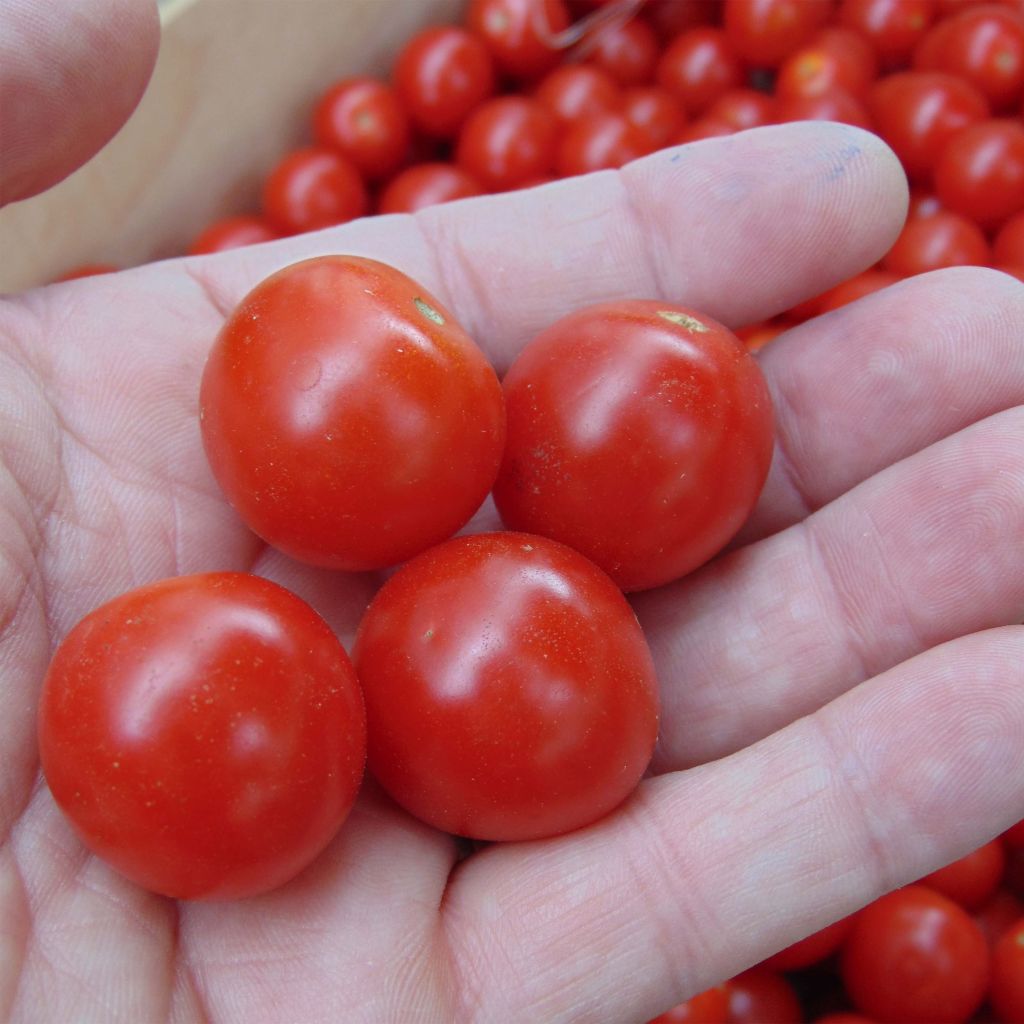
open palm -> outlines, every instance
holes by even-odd
[[[24,1020],[467,1021],[640,1021],[989,839],[1024,812],[1024,596],[1024,287],[993,271],[959,269],[910,280],[794,330],[767,349],[762,362],[776,401],[779,443],[761,505],[733,550],[690,578],[634,601],[655,653],[663,695],[663,724],[653,774],[620,810],[595,826],[556,840],[490,847],[461,860],[455,840],[417,823],[368,783],[344,829],[312,867],[276,893],[242,902],[177,904],[126,883],[83,849],[60,816],[40,775],[33,724],[37,693],[53,646],[83,614],[114,594],[158,577],[203,570],[246,569],[279,581],[313,603],[347,643],[378,580],[305,568],[268,549],[242,525],[218,493],[201,452],[196,397],[203,359],[226,312],[257,280],[297,258],[332,251],[371,256],[394,264],[440,295],[502,371],[535,330],[579,305],[622,296],[686,302],[733,326],[773,314],[876,261],[898,231],[907,199],[900,169],[881,142],[853,128],[800,125],[764,129],[656,155],[615,173],[348,226],[257,248],[56,286],[3,302],[0,316],[0,1015]]]

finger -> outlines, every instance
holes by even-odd
[[[0,204],[31,196],[59,182],[98,151],[124,123],[142,95],[155,63],[159,37],[157,10],[152,0],[76,0],[74,4],[27,0],[7,0],[3,5],[0,38],[0,139]]]
[[[788,332],[761,353],[761,362],[773,393],[777,435],[776,457],[757,508],[737,540],[743,544],[791,525],[880,470],[978,420],[1024,402],[1024,287],[1006,274],[965,266],[914,277]]]
[[[372,219],[251,251],[241,261],[208,257],[192,265],[228,309],[263,275],[302,256],[334,251],[373,257],[394,264],[439,295],[501,370],[539,329],[581,305],[618,298],[657,297],[687,303],[734,325],[771,315],[877,261],[897,234],[907,206],[905,178],[893,154],[876,136],[844,125],[800,123],[761,129],[655,154],[616,172],[605,172],[522,192],[435,207],[415,215]]]
[[[662,724],[656,766],[662,772],[729,754],[818,708],[856,684],[939,643],[974,631],[1024,620],[1024,579],[1019,558],[1024,542],[1024,406],[989,418],[880,473],[797,526],[728,556],[689,579],[635,598],[635,606],[650,641],[662,690]]]
[[[564,839],[491,849],[461,866],[445,904],[454,965],[471,999],[494,1009],[488,1019],[561,1021],[644,1020],[895,888],[961,856],[997,834],[1020,815],[1024,778],[1024,627],[1011,627],[958,640],[903,664],[757,745],[716,764],[647,781],[620,814]]]

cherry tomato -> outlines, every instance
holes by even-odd
[[[471,0],[466,15],[466,26],[483,39],[501,70],[516,79],[531,80],[539,77],[560,63],[561,51],[555,47],[555,37],[569,25],[569,14],[562,0]]]
[[[732,135],[738,130],[733,124],[719,118],[705,117],[696,120],[685,126],[672,140],[672,144],[679,145],[711,138]]]
[[[993,950],[990,1000],[1000,1020],[1008,1024],[1024,1024],[1024,916],[1016,924],[1005,932]]]
[[[928,30],[936,14],[934,0],[843,0],[840,9],[840,20],[843,25],[859,32],[871,42],[884,65],[892,67],[907,63],[915,47]]]
[[[270,581],[240,573],[208,573],[153,582],[112,600],[85,617],[61,643],[45,676],[39,712],[40,757],[50,790],[84,844],[121,873],[146,888],[176,898],[236,898],[264,892],[285,883],[311,862],[335,834],[355,800],[365,763],[366,731],[362,698],[350,660],[327,624],[299,598]]]
[[[651,151],[663,148],[673,140],[682,128],[686,119],[685,114],[677,100],[666,90],[657,86],[641,86],[625,90],[622,99],[622,113],[626,120],[644,136],[647,150]]]
[[[818,96],[839,88],[859,98],[864,98],[877,73],[877,59],[869,44],[857,32],[839,27],[831,27],[816,34],[805,47],[791,54],[780,66],[775,84],[775,94],[781,97]]]
[[[709,989],[674,1007],[650,1021],[649,1024],[727,1024],[729,1017],[729,995],[727,986],[724,985]]]
[[[54,283],[69,281],[94,276],[117,272],[120,268],[112,264],[100,263],[84,264],[67,271],[58,277],[54,279]]]
[[[1018,264],[1007,264],[995,264],[994,268],[1013,277],[1024,283],[1024,263]]]
[[[919,43],[914,53],[914,66],[923,70],[941,70],[966,80],[984,94],[997,112],[1011,110],[1024,92],[1024,14],[1001,6],[983,4],[965,9],[934,27]]]
[[[281,236],[261,217],[250,215],[242,215],[219,220],[210,225],[195,238],[188,250],[189,255],[211,254],[277,239]]]
[[[639,300],[594,305],[563,318],[529,343],[504,377],[509,432],[504,459],[493,497],[508,528],[543,534],[574,547],[604,569],[625,590],[647,589],[684,575],[716,554],[742,525],[752,509],[768,471],[773,446],[771,401],[761,371],[732,332],[709,318],[686,308],[651,301]]]
[[[1000,889],[984,906],[973,915],[973,919],[985,936],[990,946],[994,946],[1001,936],[1021,918],[1024,917],[1024,902],[1005,889]]]
[[[985,98],[966,82],[946,74],[930,72],[903,72],[881,79],[872,89],[869,99],[869,108],[878,132],[894,150],[911,179],[925,181],[929,179],[939,157],[952,138],[965,127],[988,117],[988,106]]]
[[[814,32],[828,21],[832,7],[831,0],[725,0],[723,15],[724,28],[735,53],[743,60],[757,67],[776,67],[788,56],[807,42]]]
[[[458,537],[419,556],[392,576],[372,602],[358,630],[353,656],[367,704],[370,770],[393,798],[415,816],[445,831],[477,839],[526,840],[559,834],[594,822],[620,804],[638,783],[652,755],[658,720],[657,686],[650,654],[632,608],[607,576],[576,552],[546,539],[513,532]]]
[[[587,48],[587,60],[603,70],[622,86],[635,86],[652,83],[660,49],[655,32],[643,18],[632,18],[625,22],[608,25],[596,32],[585,44]]]
[[[993,242],[993,255],[996,263],[1017,264],[1024,265],[1024,211],[1008,219],[1000,229]],[[1020,834],[1019,845],[1024,845],[1024,820],[1016,826]]]
[[[492,95],[496,87],[494,64],[488,47],[474,34],[455,26],[427,28],[415,36],[403,47],[396,61],[394,76],[396,86],[414,127],[427,135],[440,138],[454,138],[472,111]]]
[[[519,96],[503,96],[489,101],[477,108],[463,127],[456,148],[456,162],[490,191],[502,191],[516,188],[536,177],[547,173],[554,168],[557,136],[557,121],[538,101]]]
[[[707,110],[706,117],[715,120],[722,120],[732,125],[739,131],[771,123],[775,120],[775,102],[771,97],[757,90],[742,88],[728,91],[715,100]]]
[[[854,921],[854,916],[842,919],[824,928],[780,951],[763,962],[761,966],[776,971],[791,971],[800,970],[822,961],[837,951],[852,928]]]
[[[970,125],[953,137],[945,148],[935,168],[935,188],[939,199],[947,208],[970,218],[984,228],[995,228],[1008,218],[1024,209],[1024,124],[1009,120],[993,120]]]
[[[663,52],[656,69],[657,82],[677,97],[689,115],[700,115],[721,95],[744,84],[743,68],[724,32],[720,29],[708,27],[693,29],[677,37]]]
[[[650,152],[652,148],[649,135],[632,124],[622,113],[604,113],[581,119],[569,127],[559,146],[556,161],[556,169],[561,176],[565,177],[619,167]]]
[[[1024,819],[1023,819],[1005,832],[1002,836],[1003,841],[1011,848],[1019,849],[1024,848]],[[1020,223],[1020,229],[1024,234],[1024,223]],[[1024,216],[1014,219],[1019,222],[1024,220]]]
[[[1001,882],[1006,862],[1006,855],[1002,843],[998,839],[984,845],[962,858],[922,878],[919,883],[943,894],[969,911],[976,910],[994,895]]]
[[[795,991],[790,983],[780,975],[764,968],[759,967],[750,970],[729,981],[729,1024],[799,1024],[803,1019],[802,1011]]]
[[[831,92],[813,96],[778,98],[775,108],[775,117],[778,122],[805,120],[841,122],[868,129],[873,127],[872,119],[863,103],[851,94],[842,90],[836,89]]]
[[[645,17],[663,41],[670,41],[688,29],[710,24],[718,19],[721,5],[720,0],[687,0],[683,2],[676,0],[646,0],[643,9]]]
[[[215,477],[240,516],[262,538],[293,557],[326,567],[359,570],[396,564],[455,533],[479,507],[496,476],[504,438],[502,396],[495,372],[448,310],[410,278],[383,263],[355,257],[325,256],[286,267],[255,287],[228,318],[213,347],[203,375],[200,399],[203,440]]]
[[[870,269],[832,288],[818,297],[816,316],[832,311],[884,288],[896,283],[900,279],[898,275],[884,270]]]
[[[941,203],[935,195],[918,190],[911,190],[907,216],[908,220],[931,216],[943,208]]]
[[[392,179],[381,193],[378,202],[378,212],[382,214],[412,212],[437,204],[484,194],[482,186],[469,174],[457,166],[441,162],[414,165],[401,172]]]
[[[598,67],[576,64],[557,68],[546,76],[537,87],[533,97],[547,109],[564,125],[583,117],[612,111],[621,105],[622,93],[617,83],[607,72]]]
[[[883,259],[884,268],[902,276],[910,276],[941,268],[962,265],[986,266],[990,261],[990,250],[984,235],[973,222],[957,214],[942,209],[929,217],[907,221],[897,240]]]
[[[990,956],[983,934],[963,909],[942,895],[916,884],[891,893],[860,911],[842,950],[841,969],[846,990],[858,1009],[877,1020],[927,1024],[967,1021],[983,1000],[988,981]]]
[[[290,153],[272,170],[265,183],[263,195],[264,212],[272,227],[285,234],[292,234],[311,231],[346,222],[364,215],[368,207],[368,195],[360,174],[351,162],[331,150],[320,148],[307,148]]]

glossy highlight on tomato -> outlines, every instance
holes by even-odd
[[[200,396],[202,435],[210,465],[225,495],[245,522],[266,541],[301,561],[333,568],[363,570],[395,564],[454,534],[476,510],[493,484],[505,439],[502,394],[496,375],[476,345],[437,299],[401,272],[377,261],[349,256],[323,256],[286,267],[257,286],[242,301],[223,326],[204,370]]]
[[[648,646],[632,609],[608,577],[575,551],[543,538],[510,532],[459,537],[424,553],[394,574],[373,600],[359,627],[353,657],[367,703],[370,771],[397,802],[425,822],[451,833],[485,840],[523,840],[555,835],[587,825],[615,808],[636,787],[652,755],[658,720],[657,686]]]
[[[303,601],[275,583],[242,573],[207,573],[150,583],[102,605],[75,626],[57,649],[44,682],[39,711],[40,758],[50,790],[84,844],[126,877],[155,892],[182,899],[250,897],[283,884],[308,865],[336,833],[354,802],[364,771],[366,738],[363,703],[350,660],[328,625]]]

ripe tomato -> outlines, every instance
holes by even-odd
[[[648,135],[629,121],[624,114],[604,113],[581,119],[572,125],[561,140],[556,159],[556,169],[559,175],[565,177],[619,167],[650,152],[652,147]]]
[[[776,67],[788,56],[807,42],[814,32],[825,24],[831,14],[832,0],[725,0],[723,15],[724,28],[734,50],[741,59],[756,67]]]
[[[1024,209],[1024,124],[1007,119],[981,122],[962,129],[946,146],[935,168],[935,188],[939,199],[947,208],[970,218],[983,228],[995,228],[1008,218]]]
[[[673,138],[672,144],[680,145],[705,139],[730,135],[735,133],[738,129],[732,124],[719,118],[703,117],[689,123]]]
[[[873,126],[871,118],[863,103],[851,94],[839,89],[816,96],[798,96],[786,98],[778,98],[775,108],[775,117],[778,122],[785,122],[803,120],[842,122],[870,130]]]
[[[1002,264],[1017,264],[1024,265],[1024,211],[1008,219],[1000,229],[993,242],[993,256],[996,262]],[[1020,844],[1024,845],[1024,821],[1017,826],[1021,834]]]
[[[907,216],[908,220],[931,216],[942,209],[942,205],[935,195],[919,190],[911,190]]]
[[[561,52],[554,44],[558,34],[568,27],[570,19],[563,0],[471,0],[466,15],[466,26],[485,41],[501,71],[517,79],[524,80],[536,79],[559,64]]]
[[[900,279],[898,275],[884,270],[870,269],[832,288],[818,297],[816,315],[824,314],[894,284]]]
[[[842,919],[795,943],[765,960],[761,966],[774,971],[791,971],[800,970],[822,961],[837,951],[853,927],[854,916]]]
[[[719,19],[721,0],[688,0],[682,4],[677,0],[647,0],[643,7],[644,15],[662,40],[669,41],[689,29],[714,22]]]
[[[628,122],[641,133],[646,141],[646,148],[651,151],[663,148],[671,142],[682,128],[686,120],[685,114],[677,100],[666,90],[657,86],[641,86],[625,90],[622,99],[622,113]]]
[[[469,174],[453,164],[437,162],[414,165],[401,172],[392,179],[380,194],[378,201],[378,213],[412,213],[436,204],[484,194],[482,186]]]
[[[504,378],[509,433],[494,498],[507,527],[548,536],[574,547],[602,567],[625,591],[650,588],[686,574],[716,554],[738,530],[752,509],[766,477],[773,448],[771,401],[761,371],[734,334],[710,318],[680,306],[637,300],[596,305],[573,313],[540,333],[522,352]]]
[[[677,37],[663,52],[656,69],[657,82],[674,95],[690,115],[700,115],[723,93],[744,84],[743,68],[724,32],[716,27],[691,29]]]
[[[591,823],[615,808],[637,785],[652,755],[658,720],[657,686],[649,650],[631,607],[607,577],[578,553],[546,539],[513,532],[458,537],[417,557],[391,577],[372,602],[358,630],[353,656],[367,704],[370,771],[398,803],[430,825],[459,835],[488,840],[526,840],[559,834]]]
[[[977,910],[994,895],[1001,881],[1006,863],[1006,855],[1002,843],[997,839],[984,845],[960,859],[922,878],[919,883],[943,894],[969,911]]]
[[[707,990],[672,1008],[649,1022],[649,1024],[726,1024],[729,1020],[729,994],[727,985],[722,985]]]
[[[729,981],[729,1024],[799,1024],[803,1019],[802,1011],[795,991],[790,983],[779,974],[761,967],[747,971]]]
[[[869,108],[878,132],[893,149],[911,179],[925,181],[929,179],[939,157],[952,138],[963,128],[988,117],[988,107],[986,99],[966,82],[945,74],[928,72],[903,72],[886,77],[877,82],[870,93]]]
[[[250,215],[242,215],[216,221],[201,232],[192,243],[188,250],[189,255],[209,254],[273,240],[281,237],[263,218]]]
[[[899,237],[883,259],[885,269],[902,276],[910,276],[941,268],[962,265],[987,265],[990,260],[990,249],[983,233],[972,221],[946,210],[939,210],[930,216],[907,221]]]
[[[396,61],[394,76],[396,86],[411,120],[417,129],[431,137],[454,138],[471,112],[495,92],[496,82],[493,60],[487,47],[476,35],[456,26],[431,27],[416,35],[403,47]]]
[[[909,60],[914,48],[930,27],[936,14],[934,0],[843,0],[840,9],[840,20],[843,25],[859,32],[871,42],[884,65],[890,67],[904,64]]]
[[[636,86],[652,83],[660,49],[655,32],[643,18],[633,18],[623,23],[611,24],[601,29],[585,42],[588,61],[603,70],[622,86]]]
[[[1008,1024],[1024,1024],[1024,916],[1016,924],[1005,932],[996,945],[993,951],[990,1000],[1000,1020]]]
[[[503,96],[484,103],[470,117],[461,131],[456,148],[456,160],[459,165],[488,189],[494,191],[511,190],[551,171],[554,167],[557,136],[557,121],[538,101],[519,96]]]
[[[891,892],[860,912],[842,950],[841,971],[848,994],[862,1012],[879,1020],[898,1020],[907,1024],[967,1021],[984,998],[989,974],[989,952],[982,932],[962,908],[938,893],[917,885]]]
[[[335,834],[354,802],[365,764],[366,736],[363,703],[350,660],[326,623],[302,600],[270,581],[240,573],[209,573],[165,580],[138,588],[103,605],[81,621],[58,647],[43,684],[39,714],[40,757],[50,790],[85,845],[127,877],[153,891],[177,898],[236,898],[264,892],[283,884],[309,864]]]
[[[1024,918],[1024,902],[1005,889],[1001,889],[979,910],[973,914],[973,919],[985,936],[990,946],[994,946],[1006,931],[1016,923],[1018,919]]]
[[[546,108],[564,125],[586,116],[612,111],[621,105],[622,93],[617,83],[608,73],[600,68],[588,65],[576,64],[556,68],[541,81],[534,94],[534,98]]]
[[[495,373],[469,337],[437,300],[398,270],[369,259],[327,255],[287,267],[256,286],[228,318],[213,347],[204,372],[200,398],[203,440],[214,475],[239,515],[262,538],[293,557],[327,567],[360,570],[396,564],[456,532],[486,497],[498,469],[504,437],[502,395]]]
[[[331,150],[319,148],[307,148],[290,153],[272,170],[265,183],[263,195],[264,213],[273,227],[286,235],[311,231],[346,222],[364,215],[368,207],[368,196],[362,178],[352,163]]]
[[[1024,847],[1024,819],[1014,825],[1003,834],[1002,839],[1009,847],[1019,849]]]
[[[817,33],[806,46],[787,57],[779,69],[775,84],[775,92],[779,97],[817,96],[839,88],[859,98],[864,98],[877,73],[877,58],[867,41],[855,31],[838,27],[832,27]]]
[[[771,123],[775,120],[775,103],[771,96],[754,89],[741,88],[727,91],[717,98],[707,110],[706,117],[713,120],[722,120],[734,126],[736,130],[743,130]]]

